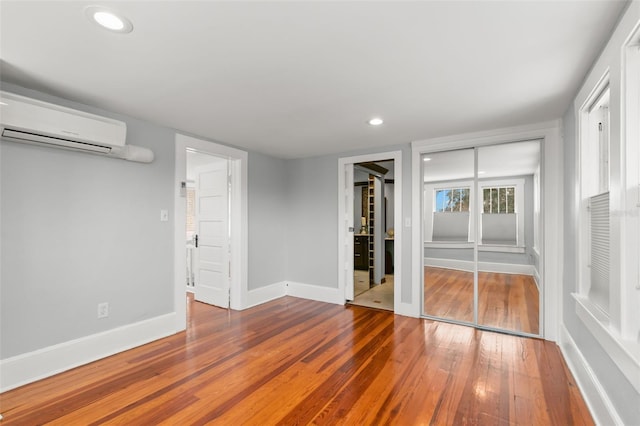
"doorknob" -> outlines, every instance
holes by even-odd
[[[195,234],[194,239],[195,243],[195,247],[198,248],[198,236],[199,235]]]

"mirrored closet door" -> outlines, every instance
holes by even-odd
[[[541,142],[536,140],[425,154],[422,158],[424,183],[423,200],[424,262],[423,315],[491,329],[529,335],[540,335],[541,218],[540,211]]]
[[[423,156],[424,172],[424,242],[424,311],[426,315],[470,323],[474,321],[474,281],[475,269],[474,246],[474,227],[473,214],[475,205],[474,182],[474,149],[443,152]]]

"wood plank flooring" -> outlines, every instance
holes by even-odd
[[[519,331],[534,334],[539,334],[539,292],[533,277],[525,275],[484,272],[478,272],[478,323],[484,325],[509,330]],[[424,284],[424,310],[426,314],[460,321],[473,322],[473,273],[450,269],[431,267],[425,267]]]
[[[282,425],[327,424],[362,425],[376,424],[489,425],[590,425],[594,423],[555,343],[482,331],[462,326],[394,315],[388,312],[352,306],[341,306],[287,297],[241,312],[225,310],[190,301],[189,330],[0,395],[0,409],[4,417],[2,425],[98,425],[107,424],[142,425]]]

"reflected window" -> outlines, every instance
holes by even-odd
[[[468,212],[469,210],[470,188],[465,188],[440,189],[435,191],[435,212]]]
[[[500,214],[515,213],[515,192],[516,190],[514,186],[509,187],[489,188],[483,188],[483,212],[486,214]]]
[[[515,199],[516,191],[516,186],[503,186],[499,187],[482,187],[483,199],[483,213],[481,223],[481,244],[490,244],[516,246],[518,242],[518,218],[516,214],[516,203]]]

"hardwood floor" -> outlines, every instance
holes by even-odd
[[[534,334],[539,334],[539,292],[533,277],[526,275],[509,274],[485,272],[478,272],[478,324],[509,330],[513,330]],[[473,322],[473,273],[450,269],[431,267],[425,267],[424,289],[424,307],[425,313],[435,316],[469,322]]]
[[[47,424],[68,425],[124,424],[129,425],[191,425],[214,424],[228,425],[379,424],[487,425],[512,424],[537,425],[593,425],[583,399],[555,344],[421,319],[396,316],[388,312],[351,306],[341,306],[287,297],[242,312],[222,310],[196,302],[189,302],[190,319],[187,331],[0,395],[0,408],[4,418],[2,426]]]

